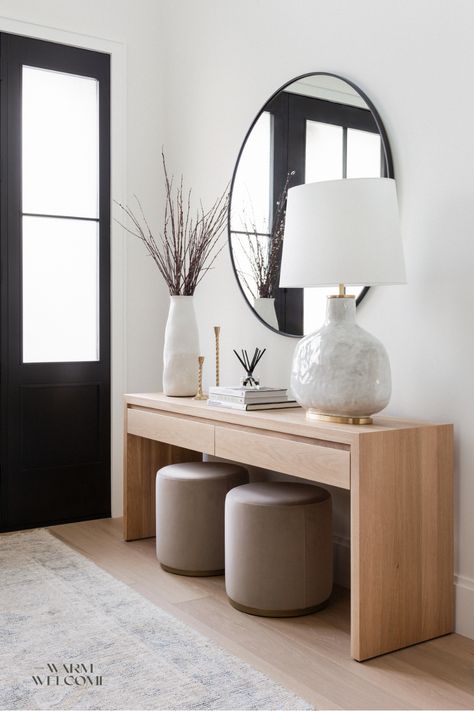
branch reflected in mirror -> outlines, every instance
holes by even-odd
[[[295,171],[291,171],[287,175],[276,205],[270,232],[262,233],[258,231],[254,208],[251,202],[251,195],[248,199],[249,207],[252,212],[250,219],[245,212],[242,218],[243,231],[233,233],[237,238],[238,243],[234,256],[237,273],[241,280],[247,293],[253,301],[254,307],[258,314],[272,326],[278,329],[278,324],[274,304],[278,288],[286,212],[287,194]]]

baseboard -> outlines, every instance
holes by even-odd
[[[333,564],[334,568],[333,577],[336,584],[349,589],[350,587],[350,538],[334,534],[333,537]]]
[[[455,575],[455,631],[458,633],[468,637],[474,639],[474,579],[465,576]]]

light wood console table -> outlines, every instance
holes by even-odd
[[[359,661],[451,632],[453,628],[453,503],[452,426],[377,417],[372,426],[356,426],[306,421],[303,409],[247,412],[211,407],[190,398],[170,398],[160,394],[126,394],[125,439],[124,538],[130,540],[155,536],[155,477],[157,469],[169,463],[199,460],[203,453],[217,456],[349,490],[351,498],[351,654]]]

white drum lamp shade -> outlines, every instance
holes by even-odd
[[[295,351],[290,385],[298,402],[308,409],[308,416],[320,419],[367,424],[371,422],[370,415],[381,410],[388,404],[391,393],[390,365],[384,346],[373,336],[355,323],[355,297],[346,296],[342,284],[369,286],[406,283],[395,180],[386,178],[361,178],[319,182],[293,187],[288,192],[288,197],[279,286],[296,288],[341,285],[339,297],[329,297],[326,320],[322,328],[301,340]]]
[[[362,285],[404,284],[406,280],[399,221],[399,214],[395,181],[387,178],[362,178],[317,182],[290,188],[288,195],[280,281],[280,287],[308,287],[344,284]]]

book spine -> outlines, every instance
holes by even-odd
[[[281,402],[270,403],[254,404],[249,404],[246,409],[249,411],[281,409],[287,409],[296,407],[300,407],[296,401],[283,401]]]
[[[242,410],[246,411],[248,406],[244,403],[227,402],[227,401],[224,402],[216,400],[208,399],[208,405],[213,406],[222,407],[226,407],[231,409]]]
[[[244,397],[247,391],[245,389],[227,388],[219,386],[213,386],[209,388],[209,393],[213,395],[219,395],[219,396],[224,394],[234,396],[234,397],[239,396]]]
[[[221,407],[243,411],[271,410],[274,409],[282,409],[298,407],[297,401],[285,401],[270,403],[253,403],[247,404],[243,403],[221,402],[223,401],[209,399],[207,402],[209,406]]]
[[[278,398],[281,399],[287,397],[287,391],[273,392],[250,392],[245,394],[217,392],[209,389],[209,397],[216,399],[228,399],[233,401],[248,402],[260,402]]]
[[[286,395],[273,396],[266,396],[246,398],[238,396],[229,395],[223,394],[218,394],[210,392],[209,394],[209,398],[215,401],[226,402],[232,402],[244,404],[253,404],[266,403],[279,402],[286,401],[287,397]]]
[[[241,403],[245,403],[245,397],[236,395],[231,395],[223,393],[213,393],[211,390],[209,393],[210,398],[221,401],[230,402]]]
[[[286,395],[287,389],[283,388],[279,389],[262,390],[247,388],[249,389],[240,389],[213,386],[209,388],[209,394],[213,396],[219,396],[226,395],[234,397],[240,397],[244,398],[251,397],[259,398],[269,396],[279,396]]]

